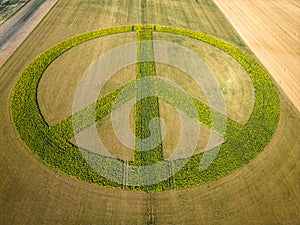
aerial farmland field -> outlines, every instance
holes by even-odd
[[[49,11],[25,40],[0,67],[0,224],[300,224],[300,158],[299,61],[300,4],[296,1],[262,1],[258,4],[247,0],[238,8],[239,1],[207,0],[153,0],[97,1],[75,0],[50,0]],[[285,32],[277,38],[271,34],[279,27]],[[281,22],[269,22],[268,11],[270,15]],[[256,26],[264,33],[255,35]],[[271,49],[268,40],[274,43]]]

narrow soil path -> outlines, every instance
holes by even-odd
[[[44,1],[40,0],[32,0],[17,13],[2,25],[0,27],[0,68],[5,62],[21,44],[26,38],[34,29],[39,23],[55,4],[58,0],[48,0]]]

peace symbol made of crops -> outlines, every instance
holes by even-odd
[[[21,139],[34,154],[50,166],[71,176],[84,181],[108,187],[131,190],[158,191],[183,188],[206,183],[224,176],[243,166],[261,152],[270,141],[278,123],[280,111],[278,92],[270,77],[263,67],[251,57],[237,47],[217,38],[195,31],[167,26],[151,25],[132,25],[103,29],[79,35],[57,44],[40,55],[27,66],[17,82],[11,97],[11,116],[16,129]],[[71,115],[53,126],[49,126],[40,112],[37,97],[37,89],[43,73],[54,60],[73,47],[90,40],[110,35],[135,31],[137,35],[137,41],[134,48],[130,47],[136,51],[136,79],[130,82],[101,98],[76,111]],[[251,79],[255,92],[255,101],[252,114],[246,124],[242,125],[228,118],[225,112],[212,109],[211,104],[223,104],[221,101],[207,105],[191,97],[170,81],[157,78],[155,70],[155,52],[159,51],[159,43],[155,44],[152,34],[156,32],[161,32],[184,36],[207,43],[225,52],[237,61],[247,72]],[[72,144],[68,140],[110,113],[116,116],[121,109],[126,103],[135,108],[134,131],[134,161],[128,161],[114,158],[106,154],[96,154]],[[222,135],[224,139],[222,144],[205,152],[192,155],[194,144],[178,146],[179,151],[186,153],[180,158],[172,157],[164,158],[162,152],[162,142],[164,134],[159,116],[159,99],[167,102],[177,109],[182,117],[182,124],[187,124],[182,131],[181,139],[189,138],[184,133],[193,123],[197,133],[197,123],[201,123],[215,132]],[[180,64],[180,60],[172,62],[162,58],[159,62],[172,64],[176,63]],[[134,97],[136,102],[129,103]],[[177,48],[174,44],[170,48]],[[122,137],[122,131],[118,135]]]

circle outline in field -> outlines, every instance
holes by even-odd
[[[186,36],[205,42],[225,52],[243,66],[251,78],[255,92],[255,104],[250,118],[244,126],[233,125],[228,119],[226,134],[228,140],[223,144],[217,157],[206,170],[201,171],[198,166],[203,155],[201,154],[192,157],[185,167],[169,179],[177,180],[172,187],[178,189],[197,185],[218,179],[245,165],[265,148],[271,139],[279,121],[280,109],[278,92],[276,87],[267,72],[250,56],[234,46],[217,38],[195,31],[167,26],[160,26],[156,25],[154,31]],[[109,28],[91,32],[76,36],[60,43],[44,52],[30,63],[19,78],[14,88],[11,98],[11,117],[19,136],[32,152],[50,166],[69,175],[90,183],[94,183],[109,187],[123,188],[122,186],[101,176],[90,168],[77,148],[67,141],[69,136],[74,135],[73,131],[68,130],[71,120],[67,118],[57,125],[49,127],[40,112],[37,100],[37,88],[43,73],[54,60],[69,49],[87,41],[97,38],[118,33],[133,32],[135,25]],[[168,181],[164,181],[155,185],[154,191],[171,190]],[[112,159],[102,157],[96,160],[94,165],[99,165],[105,168],[105,163],[113,163]],[[128,189],[143,190],[148,190],[148,186],[129,186]],[[85,152],[83,157],[92,157],[89,152]],[[154,25],[136,25],[141,27]],[[175,161],[173,166],[177,166]],[[118,170],[123,168],[114,168]]]

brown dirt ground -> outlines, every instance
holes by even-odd
[[[300,2],[297,0],[278,0],[274,1],[268,0],[229,0],[214,0],[224,14],[246,43],[266,68],[277,83],[289,97],[291,101],[300,112],[300,39],[299,35],[300,31]]]

